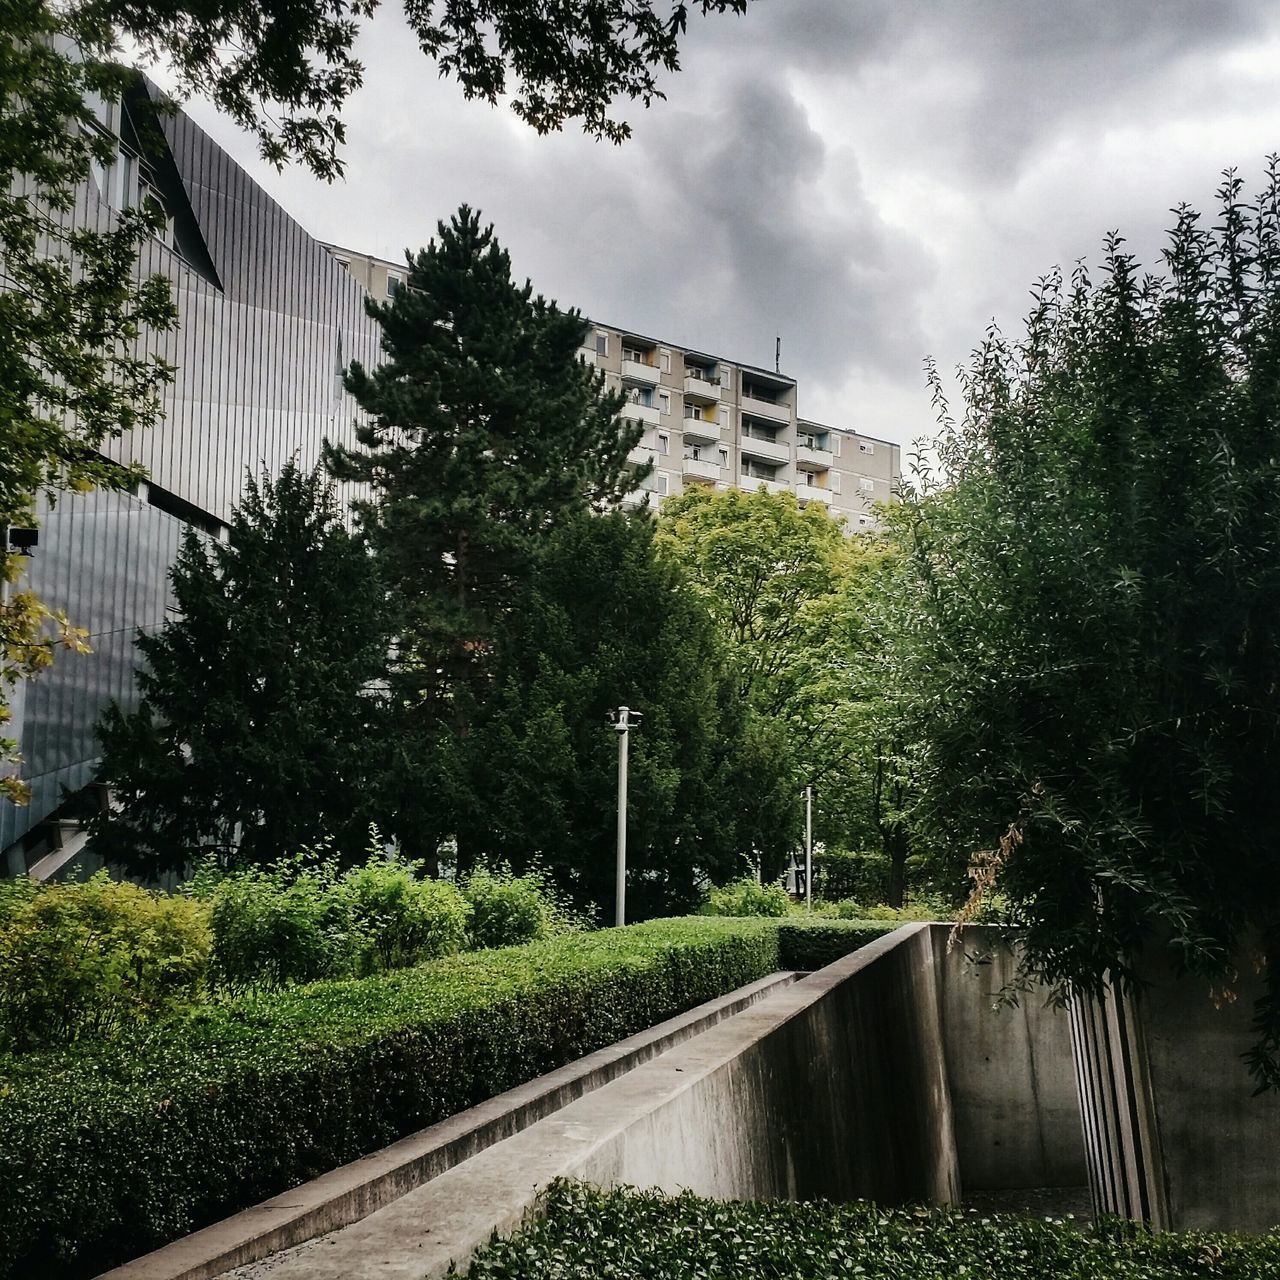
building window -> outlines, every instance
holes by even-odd
[[[669,478],[667,474],[663,473],[659,473],[654,477],[655,481],[655,487],[654,491],[659,497],[667,496],[669,489]]]
[[[832,470],[827,473],[828,477],[828,486],[831,492],[837,494],[841,494],[841,474],[837,471]]]
[[[660,433],[657,438],[658,440],[658,454],[665,455],[669,454],[670,446],[670,436],[664,433]]]
[[[743,456],[741,460],[740,471],[743,476],[753,479],[772,481],[776,479],[778,470],[777,466],[771,466]]]
[[[687,420],[695,420],[700,421],[704,420],[703,406],[691,404],[686,404],[684,408],[684,418]]]
[[[386,295],[388,299],[393,298],[400,288],[403,283],[399,277],[392,274],[388,273],[386,288]]]
[[[670,373],[671,369],[671,352],[665,348],[660,351],[660,368],[662,373]]]
[[[860,440],[858,448],[861,453],[868,455],[873,455],[875,451],[874,447],[874,443],[868,440]]]
[[[728,449],[723,447],[718,449],[720,465],[722,469],[728,467],[729,457]]]
[[[864,493],[874,493],[875,489],[875,482],[873,478],[861,476],[858,479],[859,489]]]
[[[608,336],[606,332],[596,331],[595,338],[595,345],[597,356],[608,356]]]
[[[669,392],[663,391],[658,391],[658,399],[662,415],[669,415],[671,411],[671,397]]]

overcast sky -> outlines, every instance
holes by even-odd
[[[744,17],[692,18],[681,73],[666,82],[668,101],[627,111],[635,136],[620,148],[577,133],[541,139],[504,109],[464,102],[456,84],[438,80],[390,2],[360,39],[367,83],[348,106],[347,180],[328,187],[298,168],[279,175],[256,160],[253,144],[200,103],[191,113],[315,236],[392,258],[422,244],[462,201],[480,208],[537,290],[604,321],[741,361],[772,366],[775,334],[782,335],[782,369],[799,379],[801,414],[909,444],[933,422],[920,370],[927,354],[948,369],[964,359],[992,318],[1016,331],[1032,281],[1050,267],[1097,255],[1104,232],[1119,228],[1149,263],[1179,200],[1210,210],[1220,170],[1234,164],[1256,189],[1266,153],[1280,149],[1280,6],[1249,0],[754,0]]]

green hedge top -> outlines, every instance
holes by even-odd
[[[1280,1239],[1197,1233],[1150,1234],[1118,1221],[1093,1230],[1067,1221],[1001,1215],[988,1217],[940,1209],[885,1209],[865,1203],[837,1206],[820,1202],[727,1202],[622,1189],[605,1193],[580,1183],[558,1182],[547,1191],[545,1218],[535,1220],[508,1240],[495,1241],[475,1257],[466,1275],[470,1280],[587,1280],[622,1274],[647,1280],[685,1280],[689,1277],[771,1277],[775,1280],[1162,1280],[1273,1280],[1280,1272]]]
[[[107,1044],[79,1043],[63,1050],[0,1059],[0,1275],[79,1275],[101,1270],[357,1157],[569,1061],[784,967],[810,967],[831,951],[836,922],[804,923],[707,917],[659,921],[455,957],[367,979],[323,982],[210,1006]],[[867,927],[840,922],[845,952],[867,941]]]

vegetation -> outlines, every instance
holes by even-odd
[[[793,494],[710,490],[698,487],[666,501],[660,517],[660,542],[665,553],[682,568],[725,641],[738,690],[751,711],[742,731],[743,752],[768,762],[738,801],[749,820],[739,852],[758,861],[766,879],[776,876],[801,838],[803,788],[817,789],[817,838],[846,838],[846,816],[860,807],[848,797],[848,777],[862,747],[856,728],[862,696],[858,674],[853,582],[863,570],[867,553],[820,504],[800,508]]]
[[[626,1274],[652,1280],[682,1280],[690,1276],[766,1276],[782,1280],[826,1280],[835,1275],[872,1280],[934,1280],[961,1276],[981,1280],[1092,1280],[1104,1276],[1112,1280],[1266,1280],[1280,1269],[1280,1242],[1274,1236],[1247,1237],[1205,1233],[1150,1234],[1132,1225],[1113,1221],[1092,1230],[1067,1221],[1008,1216],[985,1217],[953,1210],[916,1208],[890,1209],[864,1203],[833,1205],[821,1202],[730,1202],[702,1199],[687,1192],[675,1197],[625,1188],[604,1192],[583,1184],[559,1181],[547,1190],[540,1215],[504,1241],[496,1239],[477,1255],[464,1275],[472,1280],[589,1280],[618,1273],[617,1258],[626,1257]]]
[[[1169,236],[1161,274],[1144,274],[1116,236],[1107,240],[1102,273],[1043,279],[1023,335],[1016,342],[991,333],[966,373],[963,415],[943,418],[939,477],[925,477],[895,519],[904,561],[892,607],[893,661],[920,736],[914,747],[918,828],[959,874],[970,863],[978,898],[998,889],[1020,924],[1026,970],[1056,986],[1097,991],[1108,972],[1126,982],[1143,943],[1167,944],[1179,965],[1229,1000],[1238,966],[1254,963],[1267,975],[1250,1066],[1260,1086],[1280,1087],[1280,895],[1273,836],[1280,824],[1280,797],[1269,774],[1280,745],[1280,482],[1274,438],[1280,390],[1280,171],[1273,159],[1265,190],[1253,203],[1229,174],[1211,227],[1184,206]]]
[[[83,884],[36,887],[28,879],[5,885],[0,910],[0,1050],[14,1052],[82,1040],[100,1040],[191,1006],[203,997],[212,944],[208,919],[190,898],[152,894],[132,884],[115,882],[102,872]]]
[[[645,716],[629,747],[628,914],[634,918],[683,912],[696,906],[699,875],[722,879],[741,869],[740,841],[749,838],[738,816],[762,773],[739,749],[744,707],[730,675],[717,631],[678,568],[656,553],[651,517],[583,513],[551,533],[532,565],[528,582],[516,592],[498,638],[494,687],[475,730],[469,755],[472,844],[500,851],[520,867],[538,862],[579,905],[613,902],[617,737],[605,714],[623,703]]]
[[[781,917],[790,913],[792,906],[790,897],[780,885],[759,882],[754,876],[744,876],[721,886],[711,886],[701,910],[703,915],[739,917]]]
[[[247,996],[139,1029],[114,1042],[84,1043],[62,1052],[0,1057],[0,1174],[9,1191],[0,1207],[0,1275],[48,1274],[57,1266],[69,1274],[94,1272],[368,1152],[521,1082],[783,967],[811,967],[804,952],[809,929],[774,922],[693,918],[563,936],[518,948],[477,952],[355,981],[332,981]],[[843,938],[845,952],[868,940],[867,926],[851,926]],[[829,948],[837,925],[829,924],[814,939]]]
[[[99,777],[112,788],[115,803],[94,822],[95,849],[108,860],[141,874],[182,870],[212,852],[225,864],[269,864],[289,851],[328,840],[349,859],[363,848],[379,761],[382,709],[376,686],[385,669],[387,642],[380,589],[370,558],[341,522],[337,500],[320,472],[305,473],[291,462],[277,478],[248,479],[245,498],[232,517],[230,542],[213,543],[189,528],[170,576],[178,615],[136,641],[147,666],[137,674],[143,702],[132,714],[110,706],[98,728],[104,754]]]
[[[620,394],[602,395],[602,375],[577,359],[588,325],[576,311],[564,312],[512,279],[509,257],[475,213],[464,207],[410,263],[407,285],[389,302],[366,301],[367,309],[382,327],[385,361],[372,372],[353,362],[345,382],[370,419],[357,428],[358,447],[329,446],[326,456],[334,476],[368,486],[369,497],[354,506],[391,599],[395,645],[390,677],[392,753],[383,788],[389,826],[402,841],[431,855],[450,836],[465,835],[469,810],[464,759],[475,716],[489,689],[496,629],[547,534],[593,504],[609,503],[636,485],[638,470],[626,460],[642,428],[619,423]],[[473,850],[459,849],[465,871]]]
[[[474,947],[501,947],[543,940],[581,927],[582,919],[574,915],[572,907],[563,900],[548,876],[539,868],[533,867],[518,875],[505,866],[498,869],[481,866],[473,871],[465,883],[463,894],[470,911],[469,933]]]

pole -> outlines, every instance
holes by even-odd
[[[619,738],[617,836],[616,869],[615,923],[619,928],[625,924],[627,814],[627,781],[629,734],[629,708],[623,705],[619,710],[617,727]]]
[[[812,895],[811,888],[812,866],[812,789],[811,785],[806,785],[805,796],[806,808],[805,831],[805,886],[806,906],[808,910],[812,912]]]

